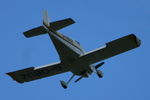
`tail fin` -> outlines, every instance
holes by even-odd
[[[47,27],[51,27],[50,26],[49,20],[48,13],[47,11],[43,11],[43,25]]]
[[[43,26],[41,26],[31,29],[27,31],[23,32],[24,36],[28,38],[31,37],[40,35],[44,34],[48,33],[47,32],[44,27],[50,28],[49,27],[55,31],[57,31],[63,28],[75,23],[75,21],[73,19],[69,18],[68,18],[61,20],[55,21],[50,23],[49,20],[48,14],[47,11],[44,11],[43,14]]]

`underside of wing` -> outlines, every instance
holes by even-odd
[[[68,70],[64,66],[63,67],[61,63],[54,63],[56,64],[51,64],[39,67],[32,67],[25,69],[13,72],[10,72],[6,74],[8,75],[18,82],[21,83],[27,82],[39,79],[46,77],[51,76],[62,73],[70,71]]]
[[[98,62],[111,57],[122,53],[135,48],[139,47],[141,42],[140,41],[134,34],[129,34],[131,35],[126,36],[110,42],[106,43],[106,45],[100,48],[93,51],[87,53],[83,55],[78,59],[82,62],[83,62],[91,64]]]

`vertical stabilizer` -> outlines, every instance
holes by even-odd
[[[50,26],[49,20],[48,13],[47,11],[43,11],[43,25],[47,27],[51,27]]]

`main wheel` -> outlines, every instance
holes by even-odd
[[[67,89],[68,86],[66,82],[62,81],[60,81],[61,85],[64,89]]]
[[[102,71],[98,70],[96,71],[99,78],[102,78],[103,76],[103,75]]]

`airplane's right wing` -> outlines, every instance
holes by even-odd
[[[122,53],[132,49],[136,48],[140,46],[141,42],[134,34],[131,34],[129,35],[116,40],[106,43],[106,45],[100,48],[93,51],[87,53],[81,56],[79,59],[80,62],[91,64],[98,62],[111,57]]]
[[[20,83],[28,82],[31,81],[47,77],[62,73],[70,71],[66,68],[60,63],[54,63],[56,64],[51,64],[39,67],[34,67],[36,68],[32,67],[21,70],[16,71],[7,73],[7,75],[11,76],[13,79]]]

